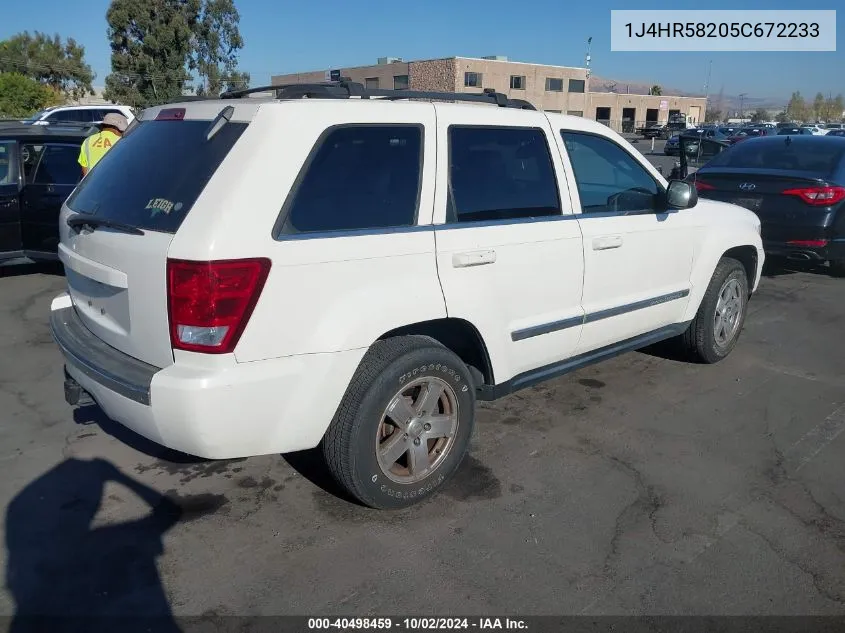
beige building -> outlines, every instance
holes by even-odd
[[[349,67],[273,76],[270,82],[274,85],[319,82],[347,78],[371,88],[426,90],[433,91],[479,93],[486,89],[492,89],[514,98],[525,99],[539,109],[572,114],[598,120],[621,132],[628,132],[650,122],[665,123],[672,113],[684,114],[692,124],[704,122],[706,98],[591,92],[586,68],[544,65],[509,61],[502,56],[480,58],[455,57],[429,60],[405,61],[398,58],[380,58],[376,65]]]

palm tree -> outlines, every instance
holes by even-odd
[[[661,96],[662,94],[662,87],[659,85],[653,85],[648,93],[653,96]]]

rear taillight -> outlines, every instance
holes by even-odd
[[[709,190],[715,190],[716,187],[704,181],[700,180],[694,180],[694,184],[698,192]]]
[[[271,265],[267,258],[209,261],[167,260],[167,275],[168,304],[171,344],[174,349],[217,354],[232,353],[254,309],[267,278]]]
[[[825,206],[835,204],[844,199],[845,199],[845,187],[833,186],[828,186],[824,187],[795,188],[782,191],[782,195],[792,195],[801,198],[805,203],[816,206]]]
[[[180,121],[184,119],[186,111],[185,108],[165,108],[160,111],[155,120],[160,121],[166,120],[173,121]]]
[[[791,240],[786,243],[793,246],[811,248],[820,248],[824,247],[828,244],[828,240],[824,239],[817,240]]]

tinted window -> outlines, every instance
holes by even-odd
[[[14,141],[0,141],[0,186],[14,183],[15,175],[12,162],[12,154],[15,143]]]
[[[818,138],[807,138],[786,143],[787,139],[778,139],[743,142],[731,147],[729,151],[722,152],[708,163],[706,167],[721,167],[782,170],[811,172],[823,178],[833,174],[845,155],[845,143],[833,142],[813,142]]]
[[[32,182],[36,184],[63,185],[75,185],[81,178],[81,169],[78,163],[79,146],[69,145],[47,144],[43,148]]]
[[[658,198],[661,190],[658,184],[640,163],[613,141],[599,136],[563,131],[562,135],[573,168],[583,212],[627,212],[656,210]]]
[[[82,182],[66,203],[73,211],[92,214],[149,230],[175,232],[222,161],[246,128],[248,124],[231,122],[223,126],[210,140],[206,140],[210,121],[144,121],[116,143]]]
[[[563,90],[563,79],[557,78],[547,78],[545,87],[546,91],[553,91],[558,92]]]
[[[125,116],[121,111],[114,109],[103,109],[95,111],[95,121],[102,121],[107,114],[119,114]]]
[[[87,109],[80,109],[78,110],[62,110],[55,112],[47,117],[47,120],[53,122],[62,122],[85,123],[92,121],[92,111]]]
[[[283,210],[285,220],[281,234],[307,232],[364,229],[408,226],[415,223],[419,190],[422,154],[422,131],[420,126],[352,126],[336,128],[321,140],[301,176],[293,195]]]
[[[574,93],[585,93],[585,80],[569,79],[568,86],[569,92]]]
[[[447,221],[454,222],[498,220],[547,216],[560,214],[560,205],[555,174],[545,135],[541,130],[526,128],[496,128],[451,126],[449,130],[450,194]]]

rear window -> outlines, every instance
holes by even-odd
[[[74,212],[91,214],[139,228],[163,232],[175,233],[215,171],[246,128],[248,124],[232,122],[225,124],[210,140],[206,140],[211,121],[144,121],[114,145],[80,184],[66,203]]]
[[[845,144],[821,143],[805,143],[793,142],[789,143],[779,138],[776,142],[750,141],[732,146],[729,150],[718,154],[708,163],[707,167],[719,167],[780,170],[810,172],[822,177],[826,177],[833,173],[845,155]]]

